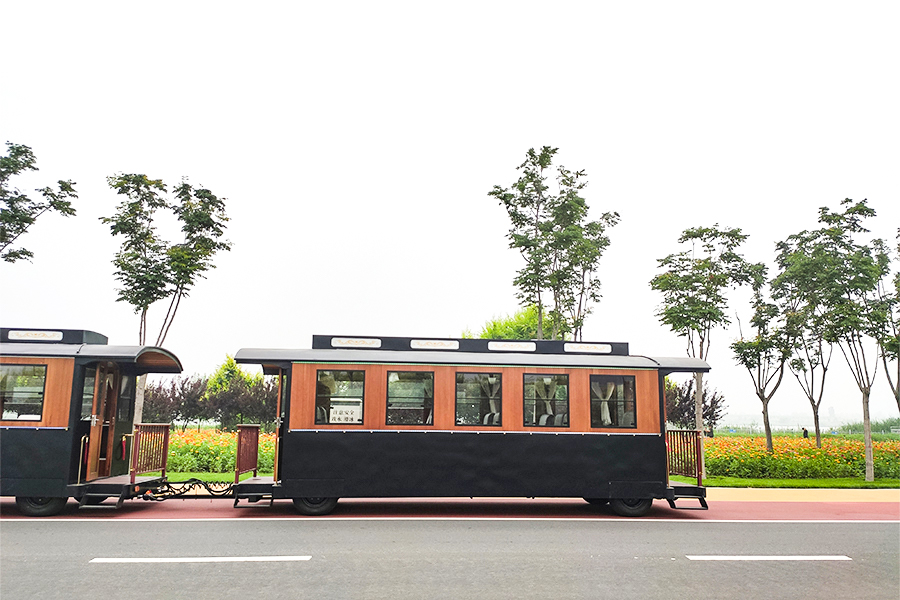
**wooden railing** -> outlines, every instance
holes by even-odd
[[[252,471],[255,478],[258,473],[259,431],[260,425],[243,425],[238,425],[235,473],[235,483],[239,483],[239,478],[241,474]]]
[[[135,425],[130,468],[130,480],[133,485],[136,480],[136,476],[143,473],[160,471],[163,479],[166,475],[170,424],[150,424],[142,423]]]
[[[691,477],[696,477],[698,486],[702,485],[701,455],[700,457],[701,447],[700,438],[701,432],[696,430],[667,430],[667,447],[669,474]]]

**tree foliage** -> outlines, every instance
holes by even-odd
[[[668,256],[657,261],[664,271],[650,281],[651,288],[663,293],[663,303],[656,316],[678,335],[686,338],[688,355],[703,359],[707,356],[713,329],[729,325],[727,290],[750,282],[763,269],[761,265],[748,263],[736,250],[748,237],[738,228],[720,228],[717,224],[710,228],[702,227],[686,229],[677,242],[690,244],[691,248]]]
[[[494,318],[486,322],[481,330],[475,337],[482,339],[537,340],[538,314],[538,309],[536,305],[531,305],[521,309],[512,315]],[[473,337],[469,332],[464,332],[463,337]]]
[[[26,171],[37,171],[36,158],[31,148],[24,145],[7,142],[7,154],[0,157],[0,201],[2,205],[0,212],[0,258],[11,263],[21,259],[30,260],[33,256],[32,252],[23,247],[14,247],[18,240],[39,217],[48,212],[56,212],[64,216],[72,216],[76,212],[69,199],[78,198],[72,180],[59,180],[55,188],[49,186],[36,190],[43,200],[35,200],[22,193],[18,189],[9,187],[9,179]]]
[[[221,429],[234,429],[238,424],[255,423],[262,424],[266,430],[273,430],[276,416],[278,382],[265,378],[262,374],[254,375],[245,372],[234,360],[232,356],[227,356],[225,361],[209,379],[206,391],[206,396],[209,407],[209,416],[219,421]]]
[[[489,195],[497,199],[506,209],[512,226],[508,234],[511,248],[518,249],[525,260],[525,265],[513,280],[518,290],[517,297],[524,306],[537,306],[537,324],[536,339],[545,339],[545,307],[549,306],[550,337],[555,340],[570,332],[576,340],[580,339],[584,321],[591,311],[591,305],[600,300],[600,281],[596,274],[603,253],[610,243],[605,231],[620,221],[616,212],[606,212],[598,220],[587,222],[588,206],[581,193],[586,185],[584,170],[572,171],[560,166],[556,173],[557,192],[553,191],[548,183],[548,173],[558,149],[545,145],[538,152],[533,148],[526,153],[526,160],[517,168],[521,173],[517,181],[508,188],[495,185]],[[544,296],[550,296],[549,305]]]
[[[144,418],[147,422],[164,423],[170,423],[178,421],[182,424],[182,430],[186,429],[188,424],[196,421],[199,428],[201,422],[213,418],[209,403],[206,399],[207,378],[198,376],[187,378],[176,377],[164,383],[151,384],[146,387],[143,411]]]
[[[694,400],[694,388],[695,380],[692,378],[682,383],[677,383],[667,378],[665,384],[666,420],[679,427],[692,430],[696,424]],[[705,428],[713,430],[725,415],[725,399],[719,391],[714,389],[710,390],[708,384],[704,383],[703,404],[703,422]]]

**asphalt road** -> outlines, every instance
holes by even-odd
[[[183,520],[94,519],[0,520],[0,599],[150,597],[155,599],[300,598],[330,599],[471,598],[578,598],[653,599],[848,598],[897,600],[900,595],[900,523],[893,521],[752,521],[553,518],[526,516],[514,520],[486,517],[475,519],[460,516],[447,519],[390,517],[314,519],[258,518]],[[183,559],[208,561],[229,559],[234,562],[187,562]]]

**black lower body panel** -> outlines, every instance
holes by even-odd
[[[596,498],[629,497],[664,498],[666,491],[666,455],[664,438],[658,435],[499,432],[397,431],[304,431],[290,431],[283,439],[281,481],[284,497],[452,497],[456,496],[501,497],[583,497]]]

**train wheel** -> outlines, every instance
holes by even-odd
[[[62,511],[67,502],[68,498],[62,497],[16,497],[16,505],[19,512],[27,516],[50,516],[55,515]]]
[[[311,497],[309,498],[293,498],[293,503],[295,508],[300,514],[314,516],[326,515],[332,512],[337,504],[339,498],[329,498]]]
[[[652,499],[610,499],[610,506],[615,513],[621,516],[630,517],[638,517],[646,515],[649,511],[652,505]]]
[[[603,498],[584,498],[585,501],[592,505],[600,506],[605,505],[609,503],[609,499]]]

